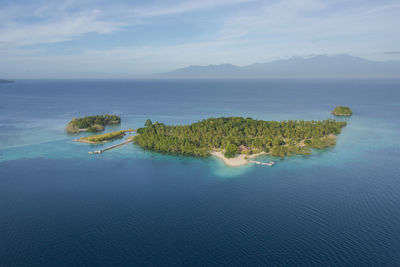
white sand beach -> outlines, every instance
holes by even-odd
[[[240,154],[237,155],[233,158],[226,158],[224,155],[221,151],[212,151],[211,154],[212,155],[224,161],[225,164],[232,167],[236,167],[240,166],[245,165],[248,163],[249,163],[249,159],[252,159],[257,157],[261,155],[268,154],[265,152],[261,152],[256,154],[248,155],[246,160],[246,155]]]

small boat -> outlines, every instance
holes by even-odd
[[[270,166],[272,166],[276,163],[272,161],[268,162],[253,161],[249,161],[251,162],[259,165]]]
[[[102,152],[102,150],[95,150],[97,151],[89,152],[87,153],[89,154],[101,154]]]

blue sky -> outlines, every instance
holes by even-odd
[[[104,1],[82,0],[33,1],[21,0],[1,0],[0,19],[0,77],[33,78],[108,77],[123,78],[163,72],[190,65],[202,65],[228,63],[243,65],[259,62],[264,62],[296,56],[308,56],[318,54],[340,54],[344,53],[376,60],[400,60],[400,2],[396,0],[267,0],[199,0],[195,1],[165,0],[132,1],[124,0]]]

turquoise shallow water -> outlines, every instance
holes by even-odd
[[[400,260],[400,211],[399,183],[400,129],[400,81],[282,81],[278,80],[208,81],[49,81],[20,81],[0,86],[0,237],[0,265],[10,266],[17,265],[136,265],[149,266],[182,265],[186,266],[223,265],[325,266],[330,265],[396,265]],[[76,136],[65,133],[63,127],[73,117],[103,113],[117,113],[124,122],[119,126],[107,127],[106,131],[140,127],[147,118],[170,124],[189,123],[212,116],[248,116],[264,120],[319,119],[333,118],[329,111],[339,104],[350,106],[354,112],[353,117],[341,119],[348,122],[333,148],[315,152],[310,156],[296,156],[273,160],[278,162],[273,168],[251,165],[231,169],[215,158],[197,158],[160,154],[144,150],[131,144],[92,157],[86,153],[102,147],[73,142]]]

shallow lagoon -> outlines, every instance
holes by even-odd
[[[0,265],[114,265],[118,263],[142,265],[244,265],[268,263],[272,265],[390,265],[400,261],[400,215],[399,208],[400,170],[398,159],[400,155],[400,81],[269,81],[259,80],[237,81],[85,81],[22,81],[0,85],[0,248]],[[86,153],[100,147],[73,142],[76,136],[65,133],[62,128],[73,117],[102,113],[116,113],[122,117],[123,125],[107,127],[106,131],[140,127],[147,118],[170,124],[190,123],[203,118],[234,115],[269,120],[334,118],[329,111],[338,104],[351,106],[353,113],[334,147],[323,151],[316,151],[310,156],[295,156],[279,160],[273,168],[251,165],[231,169],[215,158],[194,158],[153,153],[130,144],[92,157]]]

